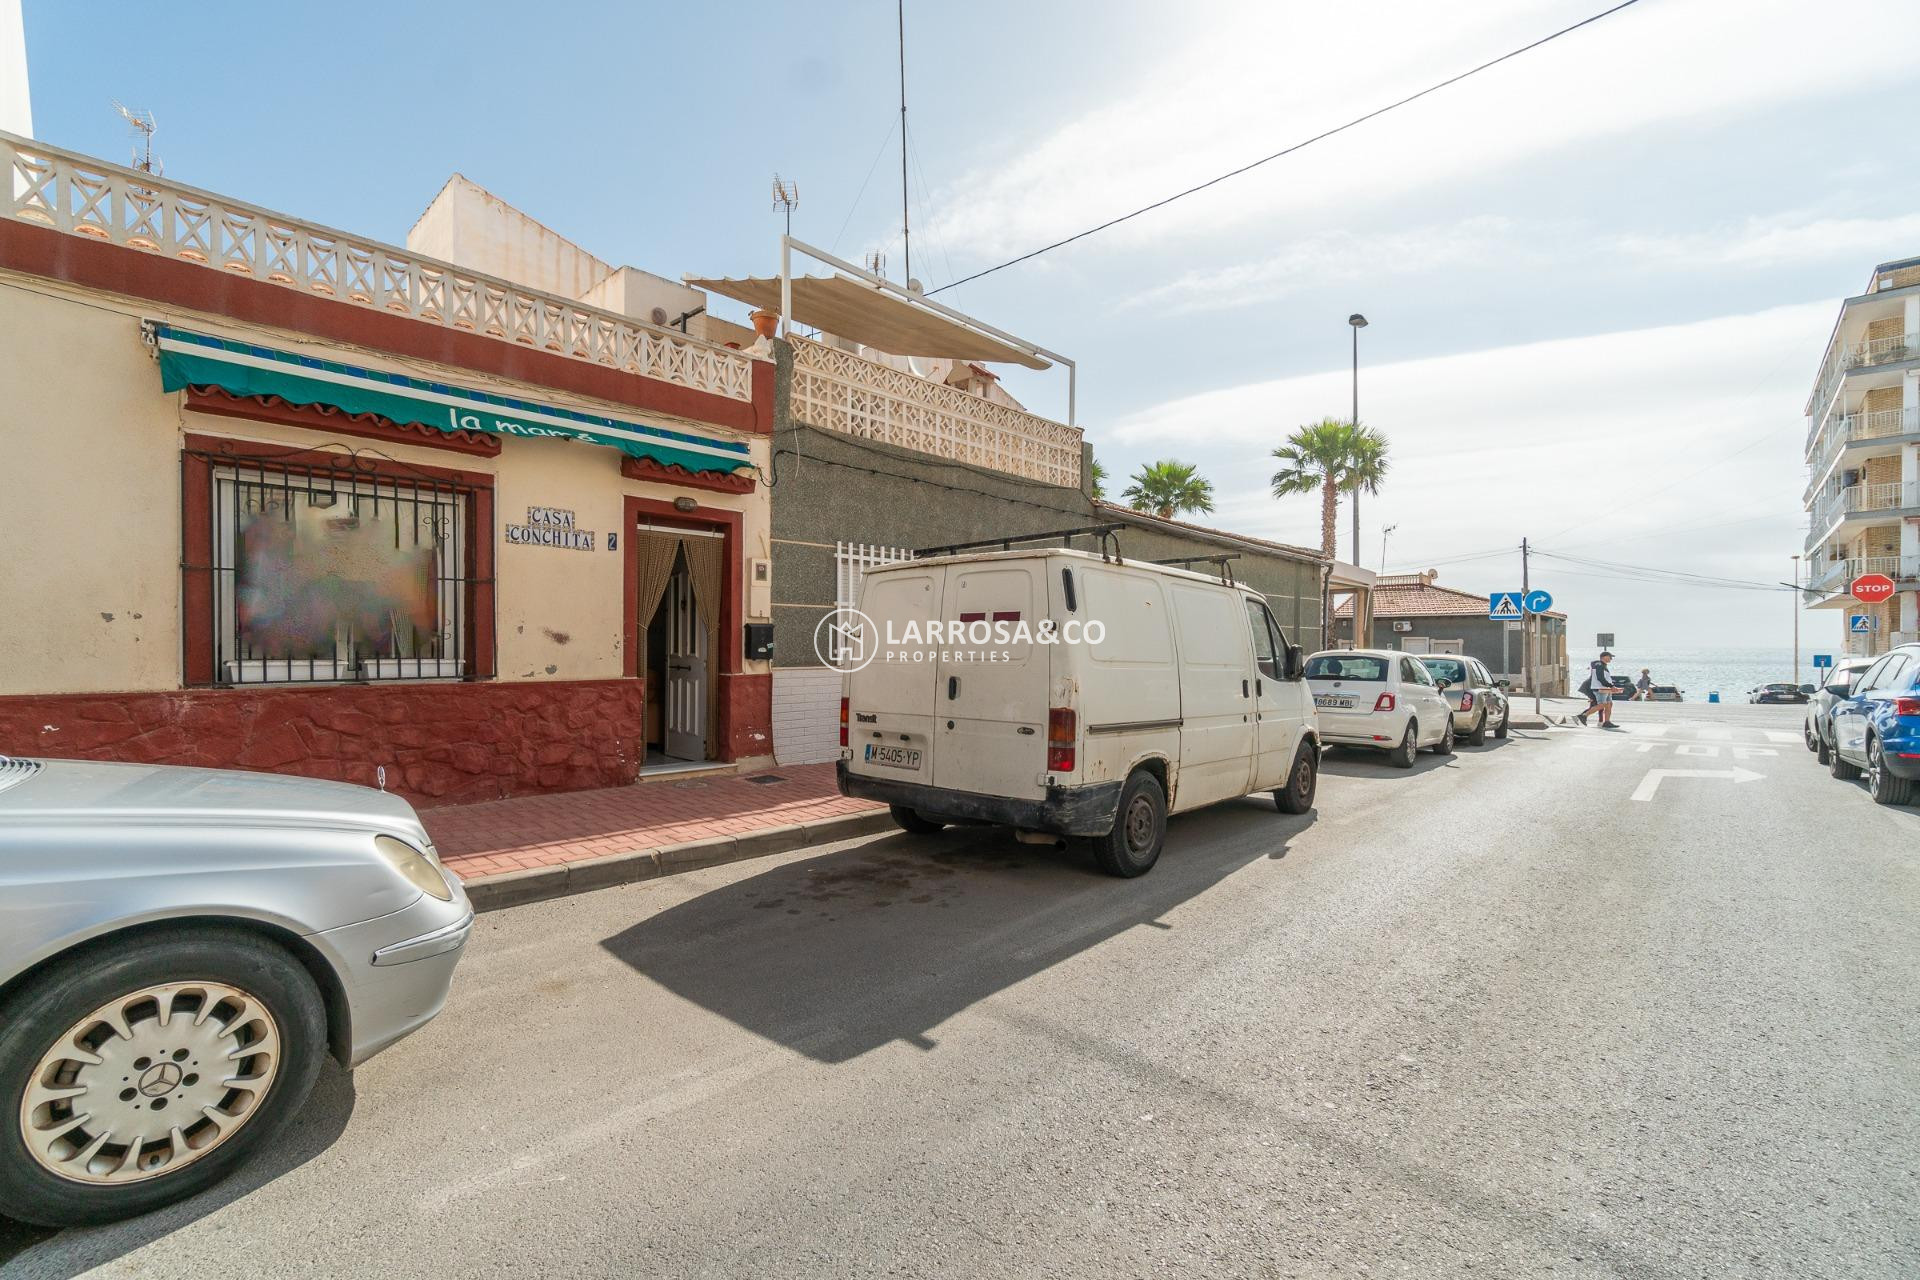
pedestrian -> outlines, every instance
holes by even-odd
[[[1652,683],[1649,669],[1643,668],[1636,682],[1636,699],[1642,701],[1650,701]]]
[[[1597,713],[1597,725],[1602,728],[1614,728],[1611,716],[1612,703],[1615,690],[1607,671],[1607,665],[1613,655],[1604,649],[1599,656],[1591,663],[1589,673],[1581,688],[1590,700],[1590,706],[1574,717],[1584,726],[1588,721],[1588,716]]]

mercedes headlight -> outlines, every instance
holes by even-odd
[[[441,901],[451,901],[451,890],[438,866],[424,853],[402,840],[386,835],[377,835],[375,839],[376,850],[389,865],[411,884],[423,892]]]

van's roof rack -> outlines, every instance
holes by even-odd
[[[1173,567],[1188,568],[1196,564],[1209,564],[1215,566],[1223,583],[1232,586],[1237,585],[1229,563],[1240,558],[1239,553],[1218,554],[1153,560],[1153,564]]]
[[[1117,532],[1122,526],[1117,522],[1032,533],[917,549],[914,553],[916,558],[940,556],[987,549],[1012,550],[1015,545],[1060,539],[1063,546],[1071,548],[1073,539],[1078,536],[1099,538],[1101,556],[1116,563],[1121,561]]]

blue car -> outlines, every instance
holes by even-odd
[[[1830,770],[1834,777],[1848,781],[1866,773],[1871,796],[1879,804],[1906,804],[1914,798],[1916,780],[1920,780],[1920,645],[1908,644],[1889,651],[1855,681],[1848,696],[1836,702],[1830,718],[1833,748]]]

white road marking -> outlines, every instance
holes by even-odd
[[[1757,747],[1735,746],[1731,748],[1731,755],[1736,759],[1745,759],[1759,757],[1778,757],[1778,751],[1769,747]]]
[[[1704,728],[1697,731],[1697,736],[1700,741],[1713,741],[1724,742],[1734,740],[1734,731],[1730,729],[1720,729]]]
[[[1695,778],[1728,779],[1737,784],[1761,780],[1764,775],[1737,767],[1726,770],[1650,769],[1632,794],[1631,799],[1635,801],[1651,801],[1663,780],[1667,778]]]
[[[1718,757],[1721,749],[1716,745],[1706,744],[1678,744],[1673,751],[1675,755]]]
[[[1765,735],[1768,741],[1778,744],[1797,744],[1804,745],[1801,735],[1789,732],[1772,730],[1766,730]]]

